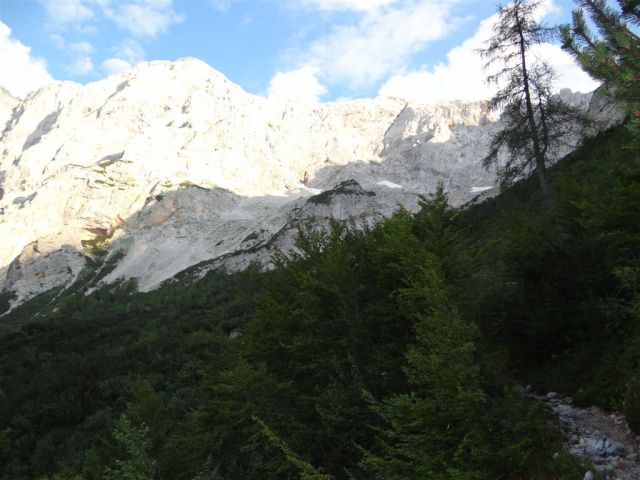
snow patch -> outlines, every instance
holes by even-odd
[[[385,180],[375,183],[378,185],[385,186],[389,188],[396,189],[402,189],[403,187],[404,186]]]
[[[303,192],[307,192],[313,194],[311,195],[316,195],[322,193],[324,189],[314,188],[308,187],[304,185],[298,185],[293,189],[288,192],[294,194],[299,194]]]
[[[495,187],[491,186],[484,186],[480,187],[472,187],[470,191],[473,193],[478,193],[493,189]]]

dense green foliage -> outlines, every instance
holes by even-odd
[[[474,239],[472,248],[479,253],[476,272],[471,280],[473,295],[468,300],[469,313],[475,316],[486,338],[507,348],[525,381],[532,382],[541,390],[558,390],[574,395],[578,402],[598,404],[610,409],[626,409],[631,418],[638,418],[638,374],[640,363],[640,338],[638,302],[640,227],[635,214],[640,206],[640,159],[637,152],[624,147],[630,143],[631,135],[619,128],[591,140],[579,151],[571,155],[553,169],[554,187],[558,200],[557,213],[545,216],[530,199],[535,189],[531,182],[522,182],[504,195],[470,209],[465,214]]]
[[[632,420],[638,412],[637,377],[626,383],[620,378],[637,367],[637,330],[637,272],[629,247],[637,244],[636,227],[618,201],[631,202],[638,191],[628,183],[634,165],[617,146],[625,135],[616,130],[561,164],[554,184],[561,199],[559,213],[553,217],[541,210],[531,184],[521,183],[502,196],[462,211],[448,208],[442,189],[414,215],[400,209],[392,218],[367,228],[336,224],[328,231],[301,232],[295,253],[276,255],[276,268],[268,273],[212,274],[200,281],[168,283],[156,292],[140,294],[130,282],[101,288],[90,295],[76,292],[56,303],[37,299],[3,318],[4,325],[23,326],[0,341],[0,478],[175,479],[218,478],[387,478],[485,479],[514,476],[580,478],[584,469],[564,456],[552,459],[558,440],[542,411],[513,388],[514,372],[528,381],[554,361],[559,376],[546,379],[572,393],[574,387],[601,389],[598,378],[610,381],[615,406],[626,406]],[[609,364],[588,356],[590,351],[613,343],[623,331],[630,344],[609,351]],[[582,377],[556,357],[569,348],[584,358]],[[601,317],[615,299],[619,317]],[[603,371],[594,381],[583,374],[596,365]],[[574,170],[586,166],[593,170],[589,178],[575,176]],[[609,406],[608,399],[593,394],[590,400]],[[542,302],[527,289],[546,291]],[[616,242],[601,242],[603,230]],[[548,235],[548,247],[539,248]]]
[[[253,306],[246,295],[256,289],[252,271],[236,276],[217,275],[186,288],[172,283],[150,294],[137,294],[133,284],[123,284],[104,288],[89,296],[78,293],[61,301],[55,310],[22,327],[18,332],[3,335],[0,344],[0,478],[32,478],[57,471],[82,473],[82,478],[104,478],[107,466],[116,468],[122,448],[118,443],[124,439],[136,439],[136,434],[117,431],[130,427],[149,437],[151,452],[155,459],[166,435],[187,412],[197,405],[197,386],[202,376],[201,372],[211,359],[220,353],[227,338],[225,331],[244,323]],[[33,309],[23,309],[16,314],[33,318]],[[1,319],[8,324],[22,323],[11,317]],[[120,419],[125,412],[129,420]]]
[[[616,101],[629,115],[628,126],[636,137],[640,132],[640,57],[640,37],[637,32],[637,28],[640,24],[640,6],[636,0],[617,0],[617,7],[604,0],[577,0],[576,2],[580,8],[574,11],[572,25],[565,25],[561,27],[564,48],[571,53],[583,69],[594,78],[603,82],[602,93]],[[594,35],[589,29],[584,14],[585,9],[599,33]]]

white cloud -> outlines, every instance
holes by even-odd
[[[365,11],[377,9],[404,0],[271,0],[271,2],[277,5],[293,9],[298,9],[306,7],[328,12],[351,11]],[[208,0],[211,5],[218,11],[225,11],[229,9],[233,3],[238,3],[243,0]]]
[[[539,22],[545,17],[554,15],[558,15],[563,11],[555,2],[555,0],[542,0],[537,10],[535,18]]]
[[[308,64],[298,69],[286,72],[278,72],[271,80],[268,90],[268,96],[274,98],[281,98],[297,100],[309,103],[318,102],[320,97],[327,93],[327,88],[318,81],[316,69]]]
[[[484,100],[490,98],[495,91],[495,86],[488,86],[485,80],[488,73],[483,69],[485,61],[480,57],[478,51],[491,36],[493,26],[497,20],[497,14],[482,21],[474,35],[448,53],[446,62],[414,72],[392,76],[379,90],[379,96],[392,96],[420,102],[432,102],[438,100]],[[555,84],[556,89],[569,88],[575,91],[591,91],[599,85],[573,63],[572,58],[557,45],[543,44],[535,48],[534,54],[547,60],[559,75]],[[557,8],[553,1],[549,0],[542,5],[542,13],[549,14],[557,12]]]
[[[54,80],[47,70],[45,61],[31,56],[29,48],[17,40],[11,37],[11,30],[7,25],[0,21],[0,85],[7,89],[13,96],[22,97],[31,91],[36,89]]]
[[[293,55],[298,64],[309,64],[318,69],[319,76],[330,82],[346,82],[355,89],[372,85],[391,73],[404,70],[411,56],[422,49],[430,42],[441,38],[458,23],[451,18],[451,6],[458,0],[415,0],[403,2],[381,9],[374,9],[360,13],[355,23],[340,25],[327,35],[313,42],[306,50]],[[354,0],[342,3],[359,3]]]
[[[49,38],[54,44],[57,48],[62,49],[64,48],[65,44],[65,42],[64,37],[59,34],[51,34],[50,33]]]
[[[165,33],[171,25],[184,21],[184,16],[174,11],[172,4],[172,0],[135,0],[127,3],[120,3],[113,7],[105,7],[103,10],[106,16],[112,20],[120,27],[126,30],[135,36],[152,38],[161,33]]]
[[[55,25],[58,26],[75,23],[80,23],[91,19],[94,15],[93,11],[84,0],[40,0],[45,8],[47,19]]]
[[[72,42],[68,43],[62,35],[56,34],[50,34],[49,37],[57,48],[65,51],[72,60],[65,68],[66,72],[70,75],[75,77],[86,76],[94,71],[94,67],[91,55],[94,51],[94,47],[91,43],[84,41]]]
[[[145,52],[141,46],[136,42],[132,40],[128,40],[114,47],[114,51],[117,57],[122,58],[132,64],[136,64],[144,60],[145,56]]]
[[[68,44],[67,47],[68,51],[75,54],[75,58],[71,64],[66,68],[70,75],[78,77],[81,76],[86,76],[94,71],[94,65],[91,56],[94,50],[93,45],[85,41],[81,41],[79,42],[73,42]]]
[[[63,30],[71,26],[75,32],[92,33],[98,32],[96,27],[87,23],[100,13],[135,36],[151,38],[166,31],[170,26],[184,20],[184,16],[176,12],[173,7],[173,0],[39,0],[45,8],[48,28],[55,30]]]
[[[92,60],[89,56],[83,55],[79,55],[67,68],[68,73],[73,76],[85,76],[94,71],[94,66]]]
[[[210,3],[216,10],[221,11],[225,11],[231,6],[232,2],[232,0],[209,0]]]
[[[94,50],[93,45],[86,41],[70,41],[67,35],[71,29],[75,34],[97,32],[96,26],[92,25],[92,21],[106,18],[135,37],[152,38],[167,31],[170,26],[184,20],[184,16],[176,12],[173,7],[173,0],[40,0],[46,10],[47,18],[46,27],[52,32],[49,37],[57,48],[66,52],[70,62],[66,68],[68,74],[74,76],[83,76],[95,71],[91,56]],[[119,72],[130,68],[144,59],[145,54],[141,47],[134,40],[128,40],[112,49],[114,54],[99,65],[108,74]]]
[[[128,62],[124,60],[117,58],[110,58],[105,60],[101,63],[101,67],[104,72],[108,75],[119,73],[123,72],[132,68],[132,65]]]
[[[386,6],[396,2],[396,0],[302,0],[301,4],[310,5],[325,11],[353,10],[360,11],[374,10],[383,6]]]
[[[405,98],[416,101],[427,102],[438,100],[477,100],[489,98],[493,90],[485,82],[484,62],[476,50],[483,47],[483,42],[491,36],[491,29],[496,17],[494,16],[482,21],[474,36],[464,41],[461,45],[454,48],[447,54],[447,61],[436,65],[431,68],[405,74],[396,75],[390,78],[379,90],[379,96],[393,96]]]
[[[74,42],[68,44],[68,49],[74,53],[82,55],[88,55],[92,53],[94,49],[92,45],[88,42],[84,41]]]
[[[133,40],[129,40],[113,47],[112,50],[115,57],[109,58],[102,62],[101,67],[107,74],[119,73],[128,70],[145,59],[145,52],[139,44]]]
[[[554,85],[556,91],[566,88],[576,91],[583,92],[589,92],[594,90],[601,84],[594,80],[580,68],[576,64],[573,58],[566,52],[557,45],[546,43],[540,45],[536,48],[535,53],[538,57],[546,60],[554,69],[557,75]]]

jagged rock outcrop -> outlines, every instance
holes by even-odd
[[[324,220],[330,216],[367,222],[379,215],[389,215],[399,202],[411,208],[416,205],[416,195],[432,192],[438,181],[444,181],[453,202],[459,204],[496,185],[495,173],[483,169],[480,163],[496,124],[481,102],[466,104],[451,102],[434,105],[411,105],[399,99],[360,100],[341,103],[308,104],[252,96],[204,63],[193,58],[172,62],[159,61],[142,64],[131,70],[85,86],[67,82],[50,84],[19,102],[0,92],[0,120],[9,107],[11,112],[0,141],[0,288],[16,291],[19,300],[73,280],[84,266],[84,257],[117,250],[122,258],[105,280],[136,276],[142,289],[148,289],[188,267],[203,262],[241,269],[250,260],[265,261],[271,245],[288,246],[304,215]],[[313,197],[351,178],[369,195],[348,195],[348,189],[316,204]],[[588,107],[590,96],[574,98]]]
[[[267,196],[243,197],[221,189],[205,189],[198,187],[188,187],[180,191],[170,191],[161,195],[131,219],[123,234],[113,244],[114,249],[126,251],[126,255],[104,280],[111,281],[121,277],[136,276],[142,288],[150,288],[195,264],[195,276],[199,276],[214,268],[223,267],[229,270],[244,269],[253,262],[265,264],[275,250],[286,251],[292,249],[298,229],[327,224],[329,219],[354,222],[360,224],[373,221],[376,217],[389,216],[398,204],[416,204],[416,196],[399,189],[386,188],[377,192],[363,189],[355,180],[347,180],[330,189],[313,196]]]
[[[12,116],[13,109],[18,105],[18,100],[11,95],[7,90],[0,86],[0,136],[1,136],[6,124]]]

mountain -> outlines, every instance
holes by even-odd
[[[13,109],[17,106],[18,100],[15,98],[6,90],[0,85],[0,127],[4,128],[5,125],[9,120],[11,118]]]
[[[14,291],[18,302],[42,292],[73,283],[89,264],[94,270],[92,283],[135,277],[141,290],[149,290],[191,266],[194,275],[213,268],[241,269],[253,261],[266,263],[274,248],[289,249],[299,228],[335,219],[365,223],[392,212],[399,203],[413,210],[419,196],[432,192],[439,181],[444,182],[453,203],[459,205],[497,187],[495,172],[483,169],[480,161],[498,125],[482,102],[421,105],[390,98],[333,103],[307,104],[252,96],[200,60],[189,58],[174,62],[158,61],[141,64],[132,70],[83,86],[68,82],[50,84],[19,101],[0,91],[0,124],[6,123],[0,139],[0,238],[0,291]],[[616,116],[594,97],[564,92],[564,97],[597,117],[609,121]],[[581,140],[577,138],[555,155],[559,159]]]

